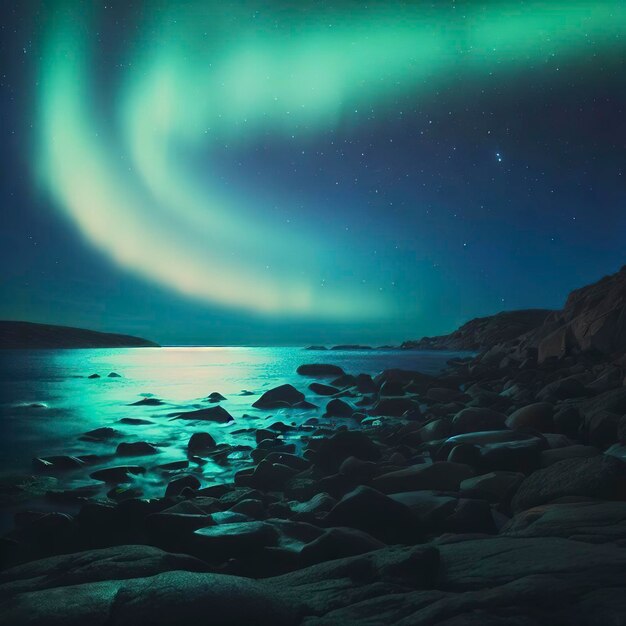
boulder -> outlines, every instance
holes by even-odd
[[[512,501],[513,511],[520,511],[567,496],[581,496],[611,500],[626,499],[626,463],[614,457],[606,455],[600,455],[587,458],[570,458],[555,463],[546,468],[538,470],[526,478],[519,488]]]
[[[328,402],[326,406],[326,411],[323,417],[334,417],[347,418],[352,417],[355,411],[348,403],[340,399],[336,398]]]
[[[385,547],[385,544],[365,532],[352,528],[341,527],[327,529],[321,536],[311,542],[304,545],[300,553],[299,558],[302,565],[306,566],[322,562],[370,552]]]
[[[538,402],[521,408],[513,412],[506,420],[506,425],[510,428],[515,430],[520,429],[531,429],[542,432],[554,432],[554,408],[552,404],[544,402]]]
[[[118,445],[116,451],[116,455],[121,456],[143,456],[155,454],[159,452],[153,445],[144,441],[139,441],[137,442],[123,442]]]
[[[480,431],[488,431],[503,430],[507,429],[506,420],[506,416],[502,413],[486,408],[480,408],[470,407],[462,410],[455,415],[452,421],[452,429],[455,435]]]
[[[314,382],[309,385],[309,389],[314,393],[318,395],[327,396],[331,396],[336,394],[340,392],[338,388],[320,383]]]
[[[123,466],[111,467],[95,471],[89,475],[92,479],[108,483],[115,484],[130,482],[132,480],[131,476],[145,473],[145,468],[135,465],[127,465]]]
[[[254,402],[252,406],[256,408],[267,409],[291,407],[305,400],[304,394],[303,394],[290,384],[285,384],[266,391],[258,400]]]
[[[216,443],[213,437],[208,432],[194,432],[190,438],[187,447],[190,454],[198,454],[215,449]]]
[[[303,376],[313,377],[328,378],[343,376],[345,373],[341,367],[331,364],[302,364],[297,369],[297,373]]]
[[[234,419],[231,414],[222,407],[218,405],[213,407],[184,412],[177,414],[174,419],[209,421],[219,423],[228,423]]]
[[[387,473],[377,477],[372,482],[372,486],[385,493],[394,493],[421,490],[457,491],[461,482],[475,474],[470,466],[458,463],[442,462],[437,463],[413,465],[407,468]]]
[[[324,519],[324,523],[328,526],[345,526],[363,531],[383,541],[391,541],[396,542],[412,538],[417,538],[422,531],[417,520],[413,515],[409,508],[374,489],[364,486],[360,486],[344,496],[329,512]]]

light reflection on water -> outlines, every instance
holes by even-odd
[[[397,367],[435,373],[441,370],[447,360],[459,353],[396,351],[304,351],[300,348],[279,347],[275,348],[163,348],[21,351],[0,351],[0,472],[32,472],[31,460],[34,456],[99,454],[113,455],[118,442],[144,440],[159,446],[161,453],[150,457],[128,458],[108,458],[88,471],[68,472],[58,476],[62,487],[72,487],[92,483],[87,474],[95,468],[119,464],[136,463],[148,467],[186,458],[186,445],[194,431],[209,431],[218,443],[254,445],[254,432],[232,435],[233,431],[267,426],[277,420],[299,424],[312,417],[321,417],[326,401],[308,390],[309,380],[295,374],[298,365],[309,362],[336,363],[349,373],[377,373],[385,368]],[[288,382],[298,387],[320,410],[306,411],[285,409],[264,412],[251,407],[252,403],[267,389]],[[170,419],[173,412],[213,406],[204,399],[215,390],[227,397],[221,404],[236,420],[226,425]],[[223,466],[210,461],[201,468],[193,467],[205,485],[226,479],[242,467],[240,463]],[[123,433],[123,439],[101,443],[81,441],[79,437],[88,430],[110,425]],[[165,480],[162,472],[149,472],[138,480],[146,495],[162,494]],[[149,395],[164,400],[163,406],[128,406]],[[127,417],[148,419],[150,424],[138,426],[121,424],[119,420]],[[110,372],[117,372],[122,378],[107,378]],[[243,389],[252,391],[255,395],[240,395]],[[102,377],[97,379],[86,378],[95,372]]]

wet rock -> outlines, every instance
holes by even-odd
[[[368,394],[375,393],[377,388],[371,376],[368,374],[360,373],[355,378],[355,385],[358,391],[363,394]]]
[[[626,498],[626,463],[611,456],[599,455],[588,458],[572,458],[560,461],[533,473],[524,480],[513,499],[512,507],[515,512],[520,511],[567,496],[581,496],[613,500]]]
[[[356,377],[352,375],[344,374],[330,382],[334,386],[341,389],[345,389],[356,385],[357,381]]]
[[[419,490],[415,491],[403,492],[389,494],[390,498],[408,507],[417,518],[425,529],[436,532],[441,532],[444,520],[452,514],[456,508],[458,501],[458,497],[443,492],[430,490]]]
[[[145,473],[145,468],[135,465],[126,465],[124,466],[119,466],[111,467],[95,471],[90,474],[91,479],[102,481],[106,483],[117,484],[128,482],[132,480],[131,476]]]
[[[495,534],[497,530],[489,503],[481,499],[475,499],[461,498],[458,502],[456,507],[453,513],[445,519],[443,528],[448,532],[460,534],[478,533],[491,534]]]
[[[216,403],[227,399],[224,396],[218,392],[213,392],[208,395],[207,400],[208,401],[212,403]]]
[[[174,419],[209,421],[217,423],[227,423],[233,421],[232,415],[221,406],[215,406],[213,407],[184,412],[177,414]]]
[[[189,454],[200,454],[209,451],[216,449],[216,443],[213,437],[208,432],[195,432],[190,438],[187,447]]]
[[[90,375],[86,378],[91,379],[96,379],[100,378],[100,375],[96,373]]]
[[[118,445],[116,449],[116,455],[121,456],[143,456],[156,454],[160,451],[150,443],[143,441],[139,441],[137,442],[123,442]]]
[[[145,419],[139,418],[121,418],[118,422],[129,425],[138,425],[136,426],[145,425],[149,425],[154,423],[153,421]]]
[[[107,497],[112,500],[119,502],[133,498],[140,498],[143,494],[142,490],[138,488],[123,486],[116,485],[111,489],[107,493]]]
[[[99,442],[104,441],[115,438],[118,438],[122,436],[121,432],[111,427],[101,427],[89,431],[83,434],[80,438],[81,440]]]
[[[110,378],[121,378],[121,375],[115,372],[110,372],[107,377]]]
[[[346,430],[337,432],[329,438],[310,440],[308,452],[315,465],[327,471],[336,471],[345,459],[351,456],[367,461],[377,461],[380,457],[380,449],[363,431],[352,431]]]
[[[160,406],[164,404],[164,402],[158,398],[152,397],[145,397],[140,400],[130,404],[130,406]]]
[[[309,389],[314,393],[318,395],[327,396],[331,396],[337,394],[340,390],[337,388],[332,386],[314,382],[309,385]]]
[[[457,491],[462,481],[473,476],[475,472],[470,466],[458,463],[438,462],[439,463],[413,465],[407,468],[387,473],[377,477],[372,482],[372,486],[385,493],[407,492],[421,490]]]
[[[507,426],[512,429],[523,429],[528,428],[542,432],[554,432],[554,423],[553,419],[554,413],[554,408],[552,404],[544,402],[540,402],[525,406],[512,413],[506,420]]]
[[[285,384],[267,391],[251,406],[258,408],[265,409],[290,407],[306,400],[303,394],[290,384]]]
[[[379,397],[397,397],[404,396],[406,392],[405,391],[404,385],[401,381],[391,380],[385,380],[382,384],[379,390]]]
[[[355,411],[348,403],[340,399],[333,399],[328,402],[326,406],[326,411],[323,417],[334,417],[347,418],[352,417]]]
[[[197,477],[191,475],[185,475],[168,483],[165,493],[165,497],[175,496],[179,495],[186,489],[196,490],[200,488],[201,484]]]
[[[302,364],[297,369],[297,373],[303,376],[327,378],[343,376],[345,373],[341,367],[331,364]]]

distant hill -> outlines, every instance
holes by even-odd
[[[78,328],[18,321],[0,321],[0,349],[35,349],[58,348],[100,348],[123,347],[159,347],[157,343],[141,338],[127,335],[107,333]]]
[[[508,311],[502,312],[495,315],[471,320],[449,335],[430,337],[425,337],[419,340],[404,342],[401,347],[405,349],[438,350],[458,350],[479,351],[503,342],[509,341],[542,325],[546,319],[553,311],[541,309],[526,309],[528,310]]]

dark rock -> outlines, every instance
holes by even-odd
[[[212,403],[216,403],[227,399],[224,396],[218,392],[213,392],[208,395],[207,400],[208,401]]]
[[[168,484],[164,495],[167,497],[180,495],[184,489],[198,490],[201,485],[199,479],[192,475],[186,475],[172,481]]]
[[[337,388],[332,386],[314,382],[309,385],[309,389],[314,393],[318,395],[327,396],[331,396],[337,394],[340,390]]]
[[[588,458],[600,454],[600,450],[592,446],[578,445],[572,445],[568,446],[541,451],[541,467],[547,467],[555,463],[566,459],[579,458]]]
[[[208,432],[195,432],[190,438],[187,447],[190,454],[199,454],[203,452],[214,450],[216,447],[216,443],[213,437]]]
[[[473,498],[481,498],[494,503],[508,502],[525,478],[522,473],[516,472],[497,471],[463,480],[460,484],[460,491],[463,496]]]
[[[36,469],[44,471],[71,470],[84,467],[86,463],[77,457],[64,455],[58,455],[60,456],[39,457],[33,458],[33,464]]]
[[[385,398],[379,400],[369,411],[370,415],[381,416],[404,417],[408,419],[420,419],[421,413],[419,403],[408,398]]]
[[[579,398],[587,395],[587,390],[583,384],[575,376],[560,379],[546,385],[536,394],[538,399],[546,401],[564,400],[570,398]]]
[[[257,408],[266,409],[290,407],[306,400],[303,394],[290,384],[285,384],[267,391],[251,406]]]
[[[340,399],[333,399],[328,402],[326,406],[326,411],[323,417],[336,417],[347,418],[352,417],[355,411],[349,404],[344,401]]]
[[[369,487],[361,486],[344,496],[331,510],[323,520],[328,526],[346,526],[364,531],[381,540],[395,542],[410,538],[414,539],[418,537],[422,531],[417,520],[412,514],[409,508],[378,491]]]
[[[544,537],[553,536],[597,543],[613,542],[626,540],[626,502],[589,501],[585,502],[546,504],[520,512],[502,528],[501,533],[509,536],[520,537]]]
[[[497,411],[486,408],[466,408],[455,415],[452,421],[452,426],[454,434],[461,434],[480,431],[489,431],[502,430],[507,428],[505,415]]]
[[[372,482],[372,486],[385,493],[409,492],[424,489],[428,490],[457,491],[461,482],[474,475],[474,471],[470,466],[457,463],[440,462],[438,463],[413,465],[407,468],[387,473],[377,477]]]
[[[232,415],[221,406],[216,406],[212,407],[190,411],[177,414],[174,419],[209,421],[219,423],[227,423],[233,421]]]
[[[121,375],[115,372],[110,372],[107,377],[110,378],[121,378]]]
[[[520,511],[567,496],[581,496],[613,500],[626,498],[626,463],[608,455],[600,455],[587,458],[571,458],[557,462],[546,468],[538,470],[524,480],[513,499],[512,505],[513,511]]]
[[[85,433],[80,438],[81,440],[98,442],[105,441],[109,439],[118,438],[122,436],[121,432],[113,428],[109,427],[101,427],[89,431]]]
[[[130,404],[130,406],[160,406],[164,404],[162,400],[152,397],[145,397],[140,400]]]
[[[182,460],[170,462],[156,466],[157,469],[165,471],[175,471],[188,468],[189,464],[189,460]]]
[[[143,441],[129,443],[125,442],[120,443],[117,447],[116,452],[117,456],[144,456],[158,453],[158,449],[151,444]]]
[[[377,461],[380,457],[380,450],[363,431],[350,431],[346,430],[337,432],[328,438],[309,441],[309,452],[312,456],[315,465],[329,471],[336,471],[345,459],[351,456],[367,461]]]
[[[135,465],[127,465],[125,466],[121,466],[111,467],[95,471],[89,475],[93,479],[112,484],[118,484],[132,481],[131,476],[145,473],[145,468]]]
[[[304,376],[326,378],[343,376],[345,373],[342,368],[336,365],[328,364],[302,364],[297,369],[297,373]]]
[[[519,409],[510,415],[506,421],[507,426],[512,429],[523,429],[528,428],[543,432],[553,432],[554,428],[554,423],[553,419],[554,413],[554,408],[552,404],[544,402],[540,402],[525,406]]]
[[[96,373],[90,375],[86,378],[92,379],[96,379],[100,378],[100,375]]]
[[[228,557],[243,556],[267,546],[277,546],[279,539],[279,533],[274,526],[265,522],[253,521],[240,523],[226,523],[199,529],[194,533],[195,537],[194,545],[199,554],[212,561]]]
[[[123,423],[129,425],[146,425],[153,424],[154,422],[150,420],[139,418],[121,418],[118,422]]]
[[[383,548],[384,544],[370,535],[357,529],[356,528],[331,528],[319,537],[303,547],[300,553],[300,561],[302,565],[306,566],[330,560],[361,554]]]

